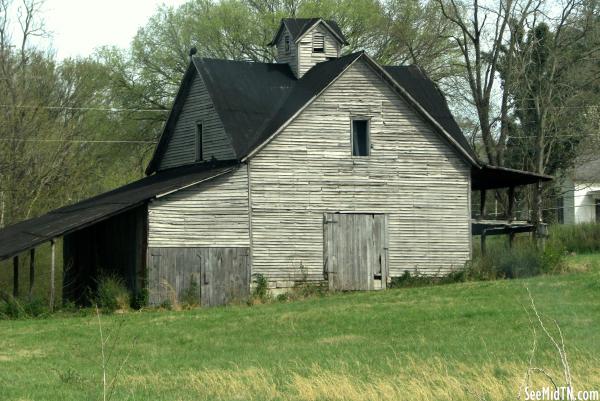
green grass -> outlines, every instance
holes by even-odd
[[[117,381],[112,400],[330,400],[415,399],[420,400],[515,399],[527,368],[533,340],[526,286],[530,289],[539,310],[545,317],[547,326],[553,329],[551,319],[556,319],[562,328],[576,388],[599,389],[600,383],[600,256],[580,256],[570,262],[579,272],[555,276],[542,276],[528,279],[456,284],[365,293],[340,294],[296,302],[168,312],[151,311],[101,316],[105,334],[110,333],[107,349],[109,353],[108,376],[110,381],[128,355]],[[79,317],[57,317],[39,320],[0,321],[0,400],[101,400],[101,353],[97,320],[93,314]],[[537,348],[534,365],[545,369],[561,382],[559,356],[536,324]],[[536,384],[548,383],[539,375],[532,378]]]

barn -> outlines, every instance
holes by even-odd
[[[382,66],[364,52],[343,54],[346,38],[334,21],[314,18],[283,20],[270,45],[276,47],[277,63],[264,63],[192,57],[144,178],[125,186],[4,229],[0,233],[0,259],[12,257],[63,235],[65,298],[77,301],[100,273],[108,271],[122,275],[133,292],[148,290],[151,304],[158,304],[172,295],[181,296],[191,285],[199,287],[202,305],[220,305],[248,297],[254,276],[263,275],[273,292],[288,291],[299,282],[315,282],[335,290],[383,290],[391,279],[407,270],[438,276],[463,267],[471,256],[472,234],[515,233],[533,229],[530,223],[513,221],[511,216],[491,221],[484,219],[485,191],[506,188],[513,197],[515,187],[551,178],[482,164],[454,119],[440,89],[416,66]],[[482,206],[479,215],[471,210],[473,191],[481,191]]]

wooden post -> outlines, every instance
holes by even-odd
[[[486,230],[484,229],[481,234],[480,236],[481,244],[481,254],[484,255],[486,254]]]
[[[507,219],[510,224],[514,219],[514,214],[515,192],[515,186],[510,186],[508,192],[508,202]],[[512,248],[515,235],[511,230],[509,234],[509,248]]]
[[[13,297],[16,298],[19,296],[19,257],[17,254],[13,259]]]
[[[51,246],[51,261],[50,284],[50,299],[49,304],[51,313],[54,309],[55,287],[55,279],[54,281],[55,275],[55,241],[53,238],[50,242]]]
[[[485,189],[481,189],[480,192],[480,218],[483,219],[484,217],[485,210],[486,196],[486,191]]]
[[[508,205],[507,218],[510,223],[514,220],[514,213],[515,193],[515,187],[511,186],[508,191]]]
[[[31,300],[33,293],[34,280],[35,274],[35,248],[30,249],[30,254],[29,275],[29,297]]]

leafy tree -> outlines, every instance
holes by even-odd
[[[40,214],[50,209],[106,189],[108,180],[116,178],[105,171],[131,171],[131,164],[122,146],[93,142],[119,139],[119,120],[105,110],[110,104],[107,94],[109,76],[104,66],[93,59],[66,60],[58,64],[51,53],[32,46],[31,38],[44,35],[43,27],[38,18],[40,3],[33,0],[23,2],[17,13],[10,0],[0,0],[0,111],[0,227]],[[118,175],[117,183],[122,183],[130,178],[132,173]],[[16,40],[12,35],[14,24],[21,28]],[[10,23],[10,15],[19,15],[18,24]],[[130,165],[121,169],[120,156]]]
[[[351,44],[344,51],[366,50],[383,64],[418,63],[436,82],[457,74],[452,68],[445,68],[456,55],[456,46],[447,39],[453,28],[441,15],[432,0],[421,1],[417,0],[399,1],[355,0],[224,0],[217,2],[206,0],[193,0],[179,7],[162,6],[136,36],[129,49],[103,48],[99,55],[111,72],[111,95],[115,107],[168,110],[189,62],[189,49],[194,45],[200,57],[269,62],[274,62],[274,49],[266,46],[278,28],[281,17],[320,17],[336,20]],[[140,131],[148,141],[157,138],[167,113],[136,113]]]

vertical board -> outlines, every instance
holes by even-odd
[[[244,247],[236,248],[165,248],[150,248],[148,254],[148,281],[149,301],[150,305],[158,305],[165,301],[181,301],[184,296],[194,295],[202,306],[217,306],[248,299],[250,288],[250,271],[248,253],[248,248]]]
[[[250,281],[250,272],[248,260],[248,248],[206,248],[202,264],[202,279],[201,294],[203,306],[214,306],[225,305],[229,303],[247,300],[249,295]]]
[[[329,280],[330,290],[373,290],[375,276],[386,281],[388,272],[387,263],[387,241],[386,216],[381,214],[338,214],[326,213],[324,220],[324,262]]]

